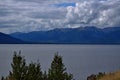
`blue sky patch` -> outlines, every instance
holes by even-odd
[[[70,2],[72,3],[65,3],[55,4],[56,7],[66,7],[71,6],[75,7],[76,5],[76,3],[74,2]]]

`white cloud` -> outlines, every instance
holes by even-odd
[[[78,27],[87,25],[91,25],[101,27],[105,27],[110,26],[108,27],[120,26],[120,0],[0,0],[0,31],[3,32],[7,33],[16,32],[26,32],[43,30],[47,30],[56,28],[71,27]],[[53,6],[54,4],[67,3],[73,3],[71,2],[76,3],[76,6],[60,7]]]
[[[81,3],[76,3],[76,7],[68,7],[68,12],[66,16],[67,21],[70,25],[70,23],[72,24],[76,24],[76,23],[80,26],[84,24],[96,26],[101,27],[109,27],[120,26],[120,1],[118,0],[107,0],[103,1],[84,1]]]

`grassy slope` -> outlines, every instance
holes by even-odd
[[[107,74],[102,78],[99,80],[120,80],[120,71],[116,71],[118,72],[109,73]]]

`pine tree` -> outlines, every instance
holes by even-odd
[[[12,68],[12,72],[11,70],[9,76],[5,77],[7,78],[2,77],[1,80],[73,80],[73,78],[72,74],[68,74],[66,71],[66,69],[62,61],[62,57],[57,54],[55,54],[54,58],[51,64],[51,66],[48,72],[49,73],[44,72],[44,75],[41,70],[41,66],[40,63],[32,63],[34,62],[30,63],[27,67],[26,63],[26,59],[25,61],[24,57],[21,56],[21,52],[20,51],[18,55],[15,51],[14,53],[13,60],[11,64]]]
[[[51,68],[49,70],[48,75],[48,79],[51,80],[72,80],[73,79],[72,74],[68,74],[66,71],[66,69],[62,61],[62,57],[57,54],[55,54],[54,58],[51,64]]]
[[[43,80],[48,80],[48,74],[47,76],[46,70],[43,75]]]
[[[40,63],[33,63],[33,62],[29,64],[28,69],[26,80],[43,80],[42,73],[40,65]]]
[[[13,61],[11,65],[12,67],[12,71],[11,71],[9,76],[9,80],[43,80],[43,78],[41,68],[40,63],[32,63],[34,62],[30,63],[27,67],[26,63],[26,59],[25,61],[24,57],[21,56],[21,52],[19,52],[18,56],[16,52],[14,52]]]
[[[14,52],[13,61],[11,65],[12,67],[12,72],[11,70],[9,78],[11,78],[13,80],[25,80],[26,72],[27,72],[27,68],[25,60],[22,56],[21,58],[21,50],[18,55],[16,54],[18,53]]]

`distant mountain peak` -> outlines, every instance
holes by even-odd
[[[28,33],[17,33],[9,34],[13,37],[20,39],[24,41],[26,41],[34,43],[61,43],[74,44],[72,43],[77,44],[120,44],[120,27],[116,27],[102,28],[104,29],[93,27],[95,26],[87,26],[87,27],[71,28],[57,28],[52,30],[46,31],[36,31]]]

